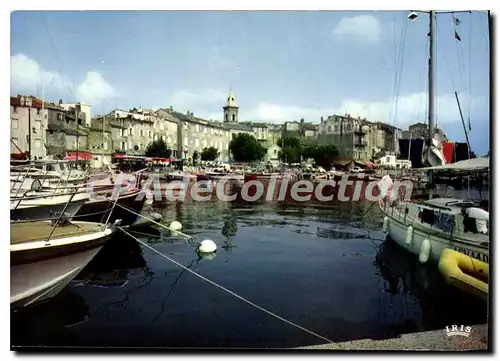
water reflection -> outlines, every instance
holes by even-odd
[[[233,247],[237,247],[232,243],[232,237],[236,235],[237,231],[237,220],[235,215],[231,209],[225,216],[224,223],[222,229],[222,235],[227,238],[226,239],[222,248],[229,252],[230,251],[231,251]]]
[[[147,267],[140,245],[132,237],[120,232],[110,239],[96,256],[82,271],[72,282],[72,286],[84,285],[88,286],[111,287],[123,287],[128,283],[129,274],[135,270],[139,273],[143,273],[145,277],[154,277],[154,272]],[[146,228],[145,232],[149,231]]]
[[[383,292],[390,294],[400,299],[409,297],[417,302],[421,311],[419,323],[426,329],[425,325],[433,325],[433,328],[442,327],[455,323],[468,325],[488,322],[486,306],[483,301],[461,292],[445,283],[444,279],[435,265],[421,265],[416,257],[407,252],[389,238],[379,245],[374,264],[385,283]]]

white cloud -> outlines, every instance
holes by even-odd
[[[65,79],[59,74],[44,70],[37,62],[23,54],[18,54],[11,57],[11,86],[16,89],[28,91],[32,92],[38,90],[43,85],[44,88],[52,88],[61,91],[65,85]]]
[[[262,103],[251,109],[241,108],[240,113],[240,118],[246,120],[267,121],[277,123],[285,121],[299,120],[303,117],[307,122],[319,123],[321,116],[325,118],[333,114],[341,115],[348,113],[354,117],[366,118],[370,121],[379,121],[395,125],[405,129],[410,124],[427,121],[427,93],[413,93],[398,98],[397,111],[393,99],[373,101],[365,101],[358,99],[345,99],[330,108],[318,108]],[[460,122],[460,116],[454,95],[439,96],[436,101],[436,119],[439,125]],[[472,98],[472,112],[482,109],[487,109],[488,99],[480,97]]]
[[[116,95],[116,92],[110,84],[96,71],[91,71],[87,73],[83,82],[77,86],[75,93],[70,81],[58,73],[49,71],[44,69],[34,60],[23,54],[11,55],[11,89],[18,92],[27,92],[32,94],[43,86],[45,93],[51,93],[52,96],[58,96],[65,99],[73,93],[78,98],[74,100],[92,104],[93,103],[110,97]]]
[[[341,19],[335,28],[333,34],[338,37],[347,37],[351,40],[353,38],[370,42],[376,42],[380,40],[382,33],[382,26],[378,18],[372,15],[357,15],[359,16],[350,17]]]
[[[79,101],[86,102],[91,104],[112,97],[116,95],[114,88],[103,78],[101,74],[96,71],[89,71],[86,75],[84,80],[77,88],[77,96]]]
[[[222,120],[222,108],[225,102],[228,92],[219,89],[211,88],[206,89],[194,90],[184,90],[176,91],[168,97],[168,106],[173,106],[176,110],[184,113],[188,111],[193,112],[195,116],[197,116],[205,119]]]

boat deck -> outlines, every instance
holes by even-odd
[[[23,222],[11,224],[11,244],[18,244],[36,241],[42,241],[47,239],[52,232],[53,226],[51,222],[45,222]],[[73,222],[69,225],[56,227],[50,239],[78,236],[80,236],[94,233],[101,230],[100,225],[95,223],[83,222]]]

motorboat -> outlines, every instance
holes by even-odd
[[[21,222],[11,222],[11,241],[10,245],[11,267],[11,289],[10,302],[12,308],[26,307],[53,297],[59,293],[92,259],[99,251],[114,231],[113,228],[102,224],[83,222],[61,221],[55,222],[51,221]]]
[[[63,194],[48,192],[29,192],[23,194],[22,198],[11,198],[10,207],[10,216],[11,220],[44,220],[62,212],[69,218],[73,217],[90,198],[89,194],[83,192],[79,193],[69,193]]]
[[[146,190],[121,188],[116,194],[112,195],[105,194],[101,196],[95,196],[84,204],[83,204],[74,217],[74,219],[79,221],[94,222],[98,223],[103,222],[109,217],[109,222],[113,223],[117,220],[121,220],[121,225],[126,226],[130,225],[137,221],[140,214],[146,201]],[[116,207],[113,206],[116,202]],[[130,212],[129,210],[133,211],[134,213]]]

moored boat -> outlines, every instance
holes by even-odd
[[[85,203],[79,210],[74,217],[74,220],[99,223],[105,222],[109,216],[109,222],[113,223],[120,218],[121,222],[121,226],[125,226],[130,225],[137,221],[138,217],[137,215],[128,211],[128,209],[140,214],[147,198],[145,190],[134,189],[118,195],[118,199],[114,196],[103,196],[102,198],[96,197]],[[116,207],[113,206],[116,201]],[[111,216],[108,212],[112,212]]]
[[[440,257],[438,268],[443,275],[447,283],[467,293],[471,294],[484,300],[488,298],[489,265],[488,264],[459,252],[449,249],[444,249]]]
[[[10,216],[11,220],[39,220],[46,219],[63,212],[70,218],[74,216],[80,209],[90,198],[87,193],[57,194],[46,192],[41,192],[39,193],[27,193],[21,198],[12,198],[10,204]]]
[[[11,222],[11,243],[10,247],[11,263],[11,290],[10,303],[13,308],[25,307],[51,298],[58,294],[91,260],[99,251],[105,242],[113,232],[113,229],[100,224],[84,222],[73,222],[55,225],[49,221],[40,221],[36,222]]]

